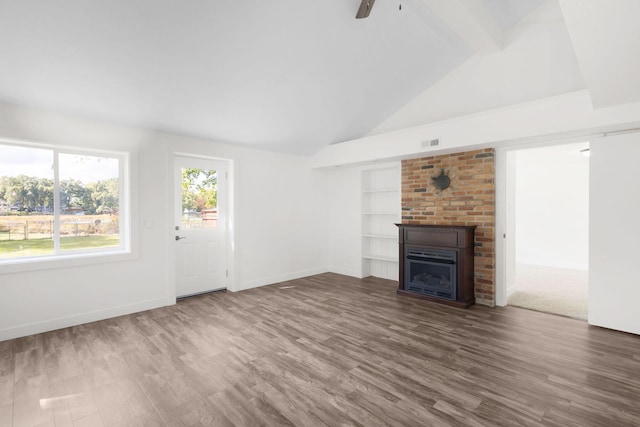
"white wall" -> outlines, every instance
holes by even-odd
[[[347,167],[328,170],[328,217],[329,267],[330,271],[355,277],[362,277],[362,226],[361,203],[362,198],[361,191],[361,167]]]
[[[230,288],[234,290],[241,290],[327,271],[328,260],[327,249],[327,172],[312,169],[309,157],[280,154],[225,144],[214,143],[192,138],[164,134],[158,138],[172,152],[195,154],[232,159],[234,172],[233,193],[234,202],[233,232],[235,236],[235,263],[233,283]]]
[[[640,230],[637,223],[640,216],[640,172],[638,168],[638,159],[640,159],[640,133],[608,137],[591,141],[590,176],[590,195],[589,312],[589,324],[640,334],[640,311],[637,304],[640,299],[640,279],[638,273]]]
[[[515,193],[516,239],[516,262],[565,268],[588,270],[588,261],[589,159],[580,153],[580,150],[588,147],[588,143],[574,143],[568,144],[522,150],[515,152],[515,173],[516,189]]]
[[[314,166],[319,168],[350,165],[376,161],[423,157],[486,147],[498,147],[589,135],[595,132],[610,131],[640,127],[640,103],[627,104],[594,110],[587,91],[579,91],[573,93],[484,112],[389,133],[371,136],[339,144],[329,145],[314,155]],[[425,147],[423,143],[436,137],[441,141],[438,147]]]
[[[0,273],[0,340],[87,322],[174,303],[173,221],[171,208],[173,187],[172,176],[173,152],[184,152],[232,159],[234,168],[235,232],[231,290],[240,290],[315,273],[327,271],[327,185],[326,172],[311,170],[308,158],[277,154],[178,136],[152,132],[59,114],[0,104],[0,137],[74,146],[128,151],[132,153],[133,179],[133,237],[137,255],[129,259],[100,264],[10,273]],[[143,220],[152,225],[147,228],[137,227]]]
[[[129,259],[91,265],[0,274],[0,340],[165,305],[170,302],[165,268],[158,268],[168,264],[166,249],[166,216],[164,212],[167,182],[166,159],[162,146],[153,146],[153,135],[149,132],[5,105],[0,105],[0,136],[10,138],[81,147],[119,150],[131,152],[133,213],[132,233],[135,255]],[[140,216],[154,224],[152,228],[142,229],[137,227]]]

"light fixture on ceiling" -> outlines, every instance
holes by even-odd
[[[356,15],[356,19],[359,19],[368,17],[375,2],[375,0],[362,0]],[[398,10],[402,11],[402,1],[400,0]]]
[[[590,148],[587,148],[580,150],[580,153],[584,156],[588,158],[589,156],[590,158]]]
[[[375,2],[375,0],[362,0],[359,8],[356,15],[356,19],[360,19],[368,17]]]

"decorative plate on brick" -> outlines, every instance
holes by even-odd
[[[440,175],[433,177],[432,178],[433,181],[435,186],[438,191],[441,191],[449,187],[450,183],[450,179],[448,175],[448,171],[446,174],[443,168],[442,170],[441,168]]]

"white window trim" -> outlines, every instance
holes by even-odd
[[[131,153],[117,150],[86,148],[48,144],[36,142],[7,139],[0,138],[0,144],[51,150],[53,152],[54,168],[54,206],[59,206],[59,183],[58,154],[102,155],[117,158],[119,162],[119,194],[120,206],[119,211],[120,243],[118,247],[103,248],[98,251],[94,249],[82,249],[66,251],[62,254],[58,252],[59,238],[59,227],[54,228],[54,243],[57,254],[28,257],[0,259],[0,274],[5,274],[39,270],[73,267],[87,265],[111,262],[127,261],[137,258],[137,250],[134,250],[134,242],[132,236],[134,229],[133,225],[132,180],[132,170]],[[59,209],[54,209],[54,220],[59,221]]]

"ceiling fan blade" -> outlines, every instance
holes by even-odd
[[[375,2],[375,0],[362,0],[360,6],[356,15],[356,18],[359,19],[368,17]]]

